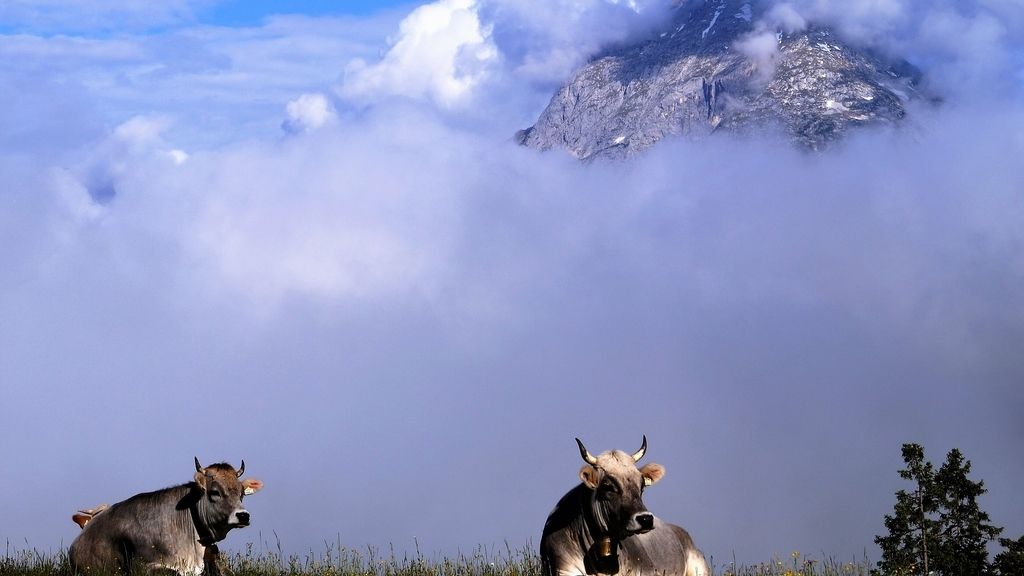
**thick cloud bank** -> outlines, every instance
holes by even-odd
[[[192,455],[206,461],[246,459],[248,472],[267,486],[248,502],[254,526],[229,537],[227,546],[325,552],[324,542],[453,553],[483,546],[536,545],[545,516],[559,496],[575,484],[580,461],[572,438],[579,435],[593,451],[636,447],[643,433],[650,439],[649,459],[666,465],[668,476],[645,496],[655,514],[684,525],[714,560],[758,561],[797,550],[849,559],[868,550],[893,502],[901,442],[920,441],[936,461],[952,446],[963,450],[990,491],[981,503],[1013,538],[1024,532],[1020,462],[1024,329],[1023,109],[1020,90],[1008,83],[995,95],[981,86],[937,109],[915,110],[913,123],[901,132],[863,131],[825,155],[804,155],[772,140],[665,142],[635,162],[583,165],[559,153],[541,154],[513,145],[506,128],[518,118],[488,118],[534,100],[537,85],[512,83],[537,37],[516,57],[502,43],[496,3],[476,12],[501,56],[468,101],[451,106],[425,93],[360,103],[357,110],[323,91],[340,85],[307,86],[281,101],[273,123],[290,131],[202,148],[181,148],[175,105],[105,126],[107,91],[60,92],[44,83],[24,84],[45,98],[0,96],[4,121],[61,107],[81,111],[74,122],[27,127],[24,139],[0,135],[0,373],[3,382],[1,460],[33,475],[0,477],[6,517],[0,538],[54,551],[74,538],[73,510],[189,479]],[[973,18],[987,19],[1006,5],[978,3]],[[350,50],[372,69],[397,60],[369,61],[364,45]],[[997,43],[1005,55],[1019,42],[1012,29]],[[1018,73],[1008,55],[1002,73]]]

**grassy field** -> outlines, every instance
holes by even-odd
[[[327,545],[323,552],[311,552],[305,555],[286,555],[276,552],[257,552],[251,547],[243,552],[225,554],[226,566],[233,576],[541,576],[540,560],[535,550],[506,548],[493,550],[482,547],[470,554],[461,554],[456,557],[428,557],[418,553],[412,556],[368,550],[362,551]],[[784,558],[777,558],[754,565],[737,567],[733,562],[723,563],[709,557],[714,576],[868,576],[872,565],[865,559],[844,562],[801,555],[795,552]],[[65,554],[47,555],[31,550],[12,550],[9,544],[5,555],[0,561],[0,576],[69,576]]]

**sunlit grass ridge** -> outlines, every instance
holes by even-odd
[[[470,553],[460,553],[453,557],[429,557],[418,551],[412,554],[396,554],[393,549],[383,553],[376,549],[357,550],[325,542],[323,551],[311,551],[305,554],[284,555],[280,550],[260,551],[251,545],[241,552],[223,553],[224,563],[230,576],[538,576],[542,576],[540,558],[532,546],[515,549],[508,545],[495,549],[479,546]],[[842,562],[831,559],[822,560],[794,553],[784,560],[778,558],[750,566],[737,566],[734,562],[722,563],[709,558],[713,576],[867,576],[872,566],[866,559]],[[69,576],[71,572],[65,552],[49,555],[33,550],[13,551],[9,545],[6,554],[0,561],[0,576]]]

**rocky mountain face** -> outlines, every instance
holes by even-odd
[[[916,71],[908,63],[894,63],[844,42],[830,29],[813,25],[788,33],[766,27],[757,3],[750,0],[706,0],[698,6],[676,8],[671,27],[636,45],[613,49],[593,59],[554,95],[534,126],[516,133],[519,143],[538,149],[563,148],[582,160],[603,157],[624,158],[640,153],[664,138],[674,136],[698,138],[720,131],[739,133],[777,129],[803,147],[817,150],[859,126],[898,123],[906,115],[906,101],[916,97]]]

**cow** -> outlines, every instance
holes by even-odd
[[[660,480],[666,474],[663,466],[651,462],[638,469],[636,464],[647,451],[647,440],[645,435],[641,448],[631,455],[618,450],[605,452],[593,457],[580,440],[576,439],[581,456],[586,463],[578,473],[582,482],[561,498],[547,519],[540,543],[542,571],[545,576],[621,575],[628,576],[709,576],[710,572],[703,555],[696,547],[690,535],[681,527],[663,522],[648,511],[641,498],[644,489]]]
[[[182,576],[199,576],[206,566],[209,573],[220,572],[217,543],[224,539],[231,529],[249,526],[250,514],[242,505],[242,498],[263,488],[263,482],[251,478],[241,479],[245,469],[244,459],[237,471],[228,463],[219,463],[203,467],[196,457],[194,479],[189,483],[137,495],[116,504],[80,511],[72,517],[83,529],[70,546],[68,558],[75,573],[120,571],[129,572],[136,563],[149,569],[170,570]]]

